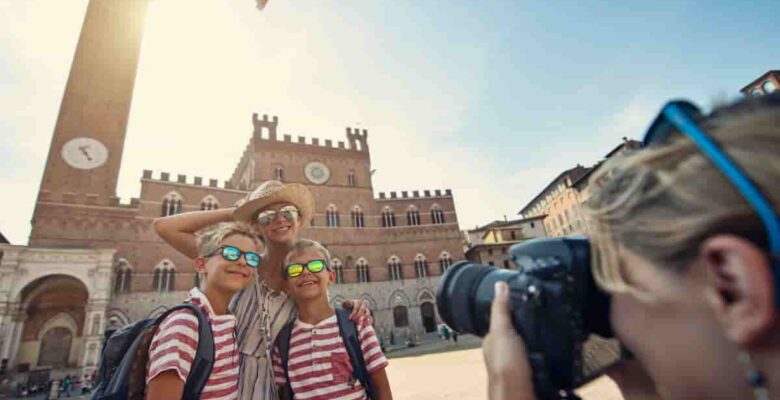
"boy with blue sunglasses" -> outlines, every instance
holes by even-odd
[[[247,225],[236,223],[220,223],[200,232],[197,237],[197,248],[199,255],[194,261],[195,271],[202,276],[201,285],[191,290],[186,301],[198,306],[207,317],[211,328],[214,344],[214,365],[200,395],[202,398],[238,399],[239,360],[235,337],[236,317],[228,312],[228,305],[233,296],[251,283],[262,259],[258,254],[262,246],[255,234]],[[181,398],[198,346],[198,320],[190,310],[173,311],[161,322],[151,341],[146,379],[146,400],[162,399]]]

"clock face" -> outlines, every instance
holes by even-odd
[[[311,162],[306,165],[304,170],[306,178],[311,182],[317,184],[322,184],[328,181],[330,176],[330,172],[327,166],[322,163],[318,162]]]
[[[96,139],[85,137],[80,137],[69,140],[62,148],[61,154],[64,160],[73,168],[86,170],[95,168],[104,164],[108,157],[108,150],[104,144]]]

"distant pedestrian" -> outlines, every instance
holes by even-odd
[[[69,374],[64,377],[62,385],[62,390],[61,390],[66,397],[70,397],[71,393],[70,394],[72,384],[72,380]]]
[[[442,339],[446,342],[449,342],[450,338],[450,332],[449,328],[445,325],[442,325],[441,330],[441,335]]]
[[[455,345],[457,345],[458,335],[458,334],[454,329],[452,332],[452,337]]]

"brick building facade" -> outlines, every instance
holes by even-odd
[[[33,217],[29,246],[0,246],[0,372],[25,370],[45,365],[91,372],[97,364],[103,332],[139,319],[156,315],[184,298],[187,291],[198,282],[190,261],[159,240],[151,224],[156,217],[189,211],[231,207],[258,183],[270,179],[306,184],[314,195],[316,208],[310,226],[303,229],[300,236],[320,241],[333,252],[338,281],[332,291],[332,302],[347,298],[362,298],[373,311],[377,330],[384,341],[398,343],[436,329],[435,286],[438,276],[450,265],[464,257],[452,193],[448,190],[419,190],[373,194],[368,131],[347,128],[345,142],[279,135],[279,118],[254,115],[247,131],[249,142],[231,177],[221,184],[214,180],[142,171],[140,195],[123,204],[115,194],[132,94],[147,0],[108,2],[92,0],[89,4],[55,129]],[[42,353],[58,355],[54,361]]]

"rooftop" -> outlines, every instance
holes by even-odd
[[[776,75],[780,76],[780,70],[770,70],[765,73],[751,82],[741,89],[740,88],[740,92],[744,92],[748,89],[752,87],[759,82],[765,80],[768,76],[772,75]]]
[[[545,215],[537,216],[506,221],[498,220],[492,222],[482,226],[479,226],[472,230],[468,230],[469,233],[477,232],[489,229],[500,228],[532,221],[543,219],[547,216]]]
[[[592,167],[584,167],[579,164],[575,167],[564,171],[554,179],[536,196],[519,211],[518,214],[523,214],[531,208],[541,199],[549,193],[554,188],[559,184],[564,181],[567,177],[571,179],[571,182],[575,182],[592,170]]]

